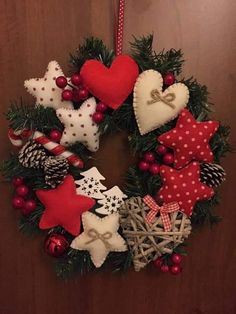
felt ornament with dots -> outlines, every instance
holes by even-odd
[[[26,89],[36,98],[36,106],[22,102],[11,106],[6,116],[9,124],[8,138],[15,147],[15,152],[1,167],[4,176],[12,181],[14,188],[12,206],[20,212],[20,229],[26,231],[41,229],[45,234],[44,251],[56,259],[56,274],[66,279],[75,269],[80,275],[107,264],[114,270],[125,270],[130,266],[139,271],[151,261],[161,271],[176,274],[181,272],[180,261],[184,243],[195,224],[202,224],[209,220],[214,223],[218,218],[211,214],[211,209],[218,199],[218,187],[224,179],[225,171],[219,164],[221,159],[230,148],[228,141],[229,127],[211,120],[210,105],[206,109],[207,97],[206,89],[194,79],[181,79],[182,52],[175,50],[156,52],[152,50],[153,36],[134,38],[131,45],[132,55],[122,55],[122,29],[118,27],[116,54],[105,46],[102,40],[92,37],[86,39],[70,57],[71,78],[65,77],[57,62],[51,61],[43,78],[29,80],[25,82]],[[112,135],[120,132],[126,137],[124,146],[113,152],[108,142],[108,153],[103,151],[104,141],[113,141]],[[125,164],[130,165],[122,175],[123,184],[118,186],[116,181],[108,188],[105,180],[112,182],[114,172],[118,174]],[[106,164],[108,168],[110,177],[104,177],[99,171]],[[120,24],[124,16],[124,2],[120,0]],[[127,163],[128,148],[135,157]],[[115,164],[113,156],[117,151],[119,164]],[[144,47],[148,49],[148,54],[144,53]]]
[[[82,103],[81,107],[78,109],[68,109],[62,108],[57,110],[57,115],[60,120],[65,126],[62,137],[60,143],[63,145],[67,146],[76,142],[80,142],[86,146],[90,151],[94,152],[98,150],[99,146],[99,136],[98,125],[92,121],[92,116],[95,111],[96,107],[96,101],[93,96]]]
[[[78,250],[84,250],[89,251],[92,260],[94,264],[97,268],[102,266],[109,252],[123,252],[127,250],[127,246],[124,240],[118,232],[119,226],[119,213],[114,213],[102,219],[92,213],[87,212],[82,215],[82,219],[84,232],[73,240],[71,244],[71,248]]]
[[[59,65],[56,61],[51,61],[48,65],[46,72],[43,78],[34,78],[24,81],[24,85],[27,91],[36,98],[36,105],[41,105],[45,107],[51,107],[55,109],[60,108],[73,108],[72,102],[63,100],[61,97],[61,91],[56,85],[55,81],[58,76],[62,76],[64,75]]]
[[[201,182],[200,181],[200,166],[198,162],[193,162],[180,170],[176,170],[170,167],[166,166],[161,166],[160,173],[163,185],[157,194],[157,198],[165,203],[172,202],[178,202],[181,211],[183,211],[186,215],[191,216],[194,206],[197,201],[209,199],[214,195],[214,190]]]
[[[130,56],[126,55],[122,55],[115,58],[110,68],[105,67],[102,63],[96,60],[89,60],[82,66],[80,74],[85,85],[93,95],[97,97],[101,101],[113,109],[117,109],[125,100],[132,91],[136,79],[139,73],[138,70],[138,66],[134,60]]]
[[[178,169],[183,167],[187,164],[192,160],[202,161],[207,162],[212,162],[214,158],[213,153],[210,147],[209,142],[217,130],[219,126],[219,121],[210,121],[200,122],[195,120],[191,113],[187,110],[183,110],[180,115],[177,121],[176,127],[171,130],[170,131],[159,136],[159,142],[170,148],[174,149],[174,166]]]
[[[187,105],[189,98],[189,92],[187,86],[182,83],[178,83],[174,84],[167,88],[163,92],[163,79],[160,73],[156,71],[152,70],[148,70],[141,73],[137,79],[134,89],[133,101],[134,111],[138,127],[141,135],[143,135],[163,125],[167,122],[175,118],[183,108]]]

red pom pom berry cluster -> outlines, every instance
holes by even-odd
[[[66,101],[71,101],[78,102],[83,101],[87,99],[89,95],[89,93],[86,87],[84,86],[83,86],[81,77],[78,73],[74,73],[69,80],[65,77],[64,76],[60,76],[56,78],[56,84],[59,88],[63,89],[62,94],[62,99]],[[72,88],[72,89],[65,88],[68,86]]]
[[[169,273],[168,272],[174,275],[177,275],[181,273],[182,271],[181,263],[183,259],[183,256],[177,253],[174,253],[167,259],[160,257],[153,261],[153,263],[155,266],[155,267],[159,268],[161,272],[165,273]]]
[[[28,215],[36,209],[36,202],[34,199],[28,198],[30,193],[30,190],[26,184],[25,186],[23,179],[20,177],[14,177],[12,181],[13,185],[14,185],[16,194],[15,195],[12,200],[12,204],[13,208],[18,209],[20,209],[22,214],[24,215]]]

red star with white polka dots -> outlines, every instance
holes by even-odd
[[[157,196],[157,200],[160,200],[164,203],[168,203],[174,201],[178,202],[182,211],[187,215],[190,216],[192,213],[193,208],[196,202],[201,200],[210,199],[214,194],[214,190],[201,182],[200,181],[200,166],[198,162],[192,162],[184,168],[180,170],[177,170],[167,166],[162,165],[160,169],[160,173],[163,183],[162,188],[158,191]]]
[[[193,160],[208,162],[213,162],[213,154],[211,150],[209,145],[209,141],[217,130],[219,126],[219,121],[210,121],[202,122],[196,121],[192,115],[188,110],[184,109],[180,114],[175,128],[161,135],[158,139],[160,143],[174,150],[174,167],[178,169],[183,167]]]

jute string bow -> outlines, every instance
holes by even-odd
[[[156,89],[153,89],[150,94],[152,99],[147,102],[148,104],[152,104],[160,101],[171,107],[173,109],[175,109],[175,105],[172,102],[176,97],[174,93],[169,93],[164,96],[161,96],[160,92]]]
[[[86,244],[89,244],[97,240],[101,240],[105,246],[108,250],[110,249],[110,245],[108,241],[106,241],[112,238],[112,233],[108,231],[102,234],[100,233],[95,229],[90,229],[87,234],[92,239],[88,241],[87,240]]]

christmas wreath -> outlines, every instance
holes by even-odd
[[[157,53],[152,49],[153,35],[135,39],[131,43],[131,54],[115,56],[114,51],[108,49],[101,40],[94,38],[87,38],[70,57],[71,77],[67,79],[56,61],[50,62],[43,78],[25,80],[25,89],[36,98],[36,106],[26,104],[22,101],[11,105],[6,117],[9,122],[9,140],[20,150],[2,165],[2,171],[5,177],[11,180],[15,188],[15,194],[12,200],[12,206],[20,211],[19,228],[25,232],[46,232],[45,251],[55,258],[57,276],[65,277],[74,272],[84,273],[109,264],[115,270],[125,270],[132,265],[137,272],[152,261],[162,272],[181,273],[181,259],[185,252],[185,241],[190,234],[191,228],[198,224],[219,222],[219,217],[214,214],[214,207],[218,202],[218,187],[225,178],[225,171],[219,164],[221,159],[230,149],[228,142],[230,128],[210,119],[211,105],[208,101],[208,94],[206,86],[202,86],[193,78],[185,79],[180,77],[183,61],[182,51],[173,49]],[[122,187],[115,186],[109,189],[101,182],[105,179],[96,167],[89,167],[88,162],[92,154],[98,150],[100,139],[110,132],[127,132],[130,149],[137,155],[137,163],[129,168],[125,174],[126,184]]]

